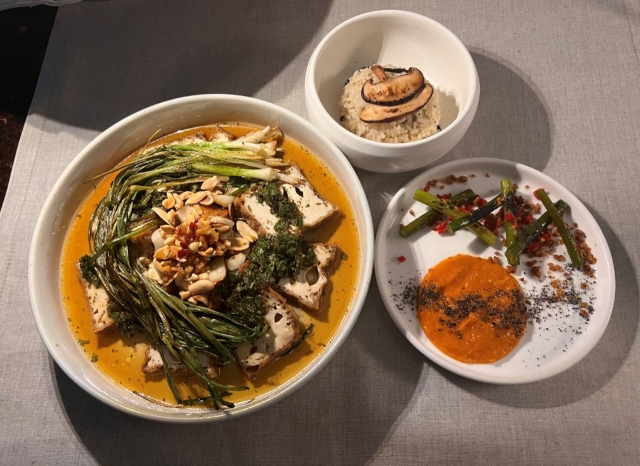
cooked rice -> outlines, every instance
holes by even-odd
[[[341,124],[347,129],[357,135],[370,140],[389,143],[398,143],[416,141],[429,137],[437,132],[441,114],[438,94],[434,87],[434,92],[427,105],[418,111],[394,122],[386,123],[366,123],[360,120],[359,114],[367,104],[361,97],[361,90],[365,82],[375,76],[370,68],[364,68],[355,72],[345,85],[339,101],[341,112]],[[392,65],[382,65],[386,68],[399,68]],[[395,76],[395,73],[387,73],[391,76]]]

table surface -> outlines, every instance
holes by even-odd
[[[348,1],[280,2],[142,1],[82,2],[59,9],[35,95],[18,149],[8,194],[0,216],[0,255],[6,263],[0,272],[0,379],[0,465],[9,464],[317,464],[638,464],[640,453],[640,344],[638,337],[639,211],[631,189],[640,170],[639,85],[640,4],[614,0],[518,1]],[[330,29],[357,13],[384,8],[407,9],[433,18],[453,30],[468,47],[477,66],[482,88],[477,117],[461,143],[441,161],[473,157],[496,157],[525,163],[555,178],[584,201],[601,226],[613,254],[617,282],[614,313],[602,340],[584,360],[558,377],[528,385],[498,386],[465,380],[430,363],[402,337],[387,314],[374,282],[355,328],[337,355],[311,382],[283,402],[258,413],[226,423],[186,426],[167,425],[140,420],[106,407],[78,388],[52,361],[38,335],[31,313],[27,290],[27,257],[29,241],[43,200],[66,165],[92,138],[120,119],[144,107],[178,96],[205,93],[235,93],[266,99],[304,116],[303,73],[312,50]],[[376,226],[390,197],[418,172],[384,176],[359,170]]]
[[[0,70],[10,70],[10,72],[0,72],[0,206],[3,204],[18,144],[38,79],[57,9],[45,5],[32,8],[16,8],[0,11]],[[0,0],[0,10],[2,10],[2,0]]]

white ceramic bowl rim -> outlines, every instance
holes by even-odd
[[[226,94],[203,94],[172,99],[146,108],[131,115],[116,123],[92,140],[70,163],[60,176],[49,193],[36,223],[31,242],[28,263],[28,275],[29,293],[34,320],[43,341],[52,357],[67,376],[88,393],[106,404],[123,412],[147,419],[166,422],[189,423],[207,422],[233,418],[259,410],[281,400],[301,387],[318,373],[333,356],[344,342],[352,329],[362,308],[369,289],[373,268],[373,253],[374,237],[372,219],[366,195],[353,168],[335,145],[321,132],[306,120],[290,111],[271,103],[250,97]],[[55,198],[62,193],[72,173],[82,164],[91,152],[113,133],[162,108],[180,104],[198,103],[204,100],[217,101],[231,100],[243,102],[248,106],[260,106],[290,118],[297,124],[312,132],[334,154],[355,190],[363,209],[364,225],[359,225],[367,239],[360,246],[361,255],[360,268],[364,279],[354,297],[338,333],[333,336],[330,345],[300,373],[285,383],[285,387],[271,396],[267,393],[263,400],[220,411],[203,411],[191,416],[173,416],[174,413],[160,412],[155,413],[142,412],[116,402],[92,386],[65,363],[41,317],[42,309],[47,309],[47,303],[41,301],[34,285],[36,259],[48,251],[44,250],[38,237],[52,233],[42,231],[46,211],[52,208]]]
[[[399,10],[379,10],[358,15],[340,24],[330,31],[317,46],[310,59],[306,72],[306,79],[313,90],[311,97],[314,103],[328,120],[330,125],[343,134],[363,144],[368,144],[374,147],[383,148],[404,147],[408,148],[418,146],[428,141],[436,140],[445,135],[455,126],[457,122],[463,119],[473,106],[473,98],[469,98],[464,106],[455,119],[448,127],[437,133],[422,140],[399,143],[389,143],[374,141],[358,136],[342,126],[327,112],[318,95],[314,75],[315,66],[319,54],[329,40],[340,30],[354,23],[365,19],[381,17],[392,15],[400,17],[404,16],[423,20],[444,31],[460,48],[462,52],[470,62],[473,70],[475,65],[469,52],[460,39],[451,31],[440,23],[428,17],[416,13]],[[476,78],[471,84],[470,96],[476,95],[478,82]]]

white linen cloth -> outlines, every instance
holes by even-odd
[[[273,465],[354,464],[516,464],[637,465],[640,457],[640,352],[638,300],[640,260],[637,189],[640,170],[640,98],[638,48],[640,41],[640,9],[637,2],[618,0],[517,1],[453,0],[444,2],[347,0],[298,2],[128,0],[114,2],[84,2],[59,9],[37,88],[16,156],[10,187],[0,218],[0,320],[0,465],[175,464]],[[465,380],[430,363],[400,335],[384,308],[374,281],[356,327],[336,356],[311,382],[284,401],[258,413],[226,423],[184,426],[147,422],[113,410],[84,393],[52,362],[35,329],[27,292],[27,256],[30,237],[43,200],[66,165],[95,136],[120,119],[144,107],[178,96],[203,93],[235,93],[259,97],[304,115],[303,74],[313,48],[332,27],[357,14],[382,7],[404,9],[425,14],[452,29],[470,49],[479,71],[482,89],[477,116],[464,140],[442,161],[471,157],[496,157],[519,161],[547,173],[576,194],[598,219],[612,251],[617,275],[615,310],[602,340],[585,359],[560,376],[529,385],[497,386]],[[418,172],[388,175],[358,171],[370,202],[376,226],[390,197]]]

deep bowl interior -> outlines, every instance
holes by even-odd
[[[444,129],[451,125],[465,107],[470,104],[476,80],[475,68],[464,45],[447,29],[435,21],[413,13],[389,11],[362,15],[341,25],[327,38],[317,56],[314,73],[315,88],[322,105],[331,117],[339,124],[340,112],[338,100],[345,82],[356,70],[376,63],[408,68],[412,66],[420,69],[428,80],[438,89],[442,114],[440,127]]]
[[[146,418],[174,422],[182,422],[225,419],[259,409],[270,404],[292,392],[304,384],[330,359],[349,333],[361,309],[370,283],[373,259],[373,228],[368,204],[360,183],[354,171],[340,151],[308,122],[288,111],[271,104],[246,97],[218,95],[204,95],[182,98],[156,105],[128,117],[107,130],[90,143],[73,161],[58,180],[46,201],[37,223],[32,241],[29,259],[29,288],[34,317],[44,342],[58,365],[80,386],[95,397],[120,410]],[[171,408],[149,402],[122,388],[95,368],[78,346],[68,324],[60,293],[60,269],[61,253],[67,229],[80,202],[95,185],[83,182],[112,168],[129,154],[142,145],[158,130],[164,135],[190,127],[226,121],[235,121],[260,125],[279,125],[287,135],[300,143],[321,159],[328,168],[338,178],[352,205],[358,226],[360,267],[356,290],[349,310],[331,341],[312,363],[289,381],[251,402],[239,404],[236,408],[224,411]]]

